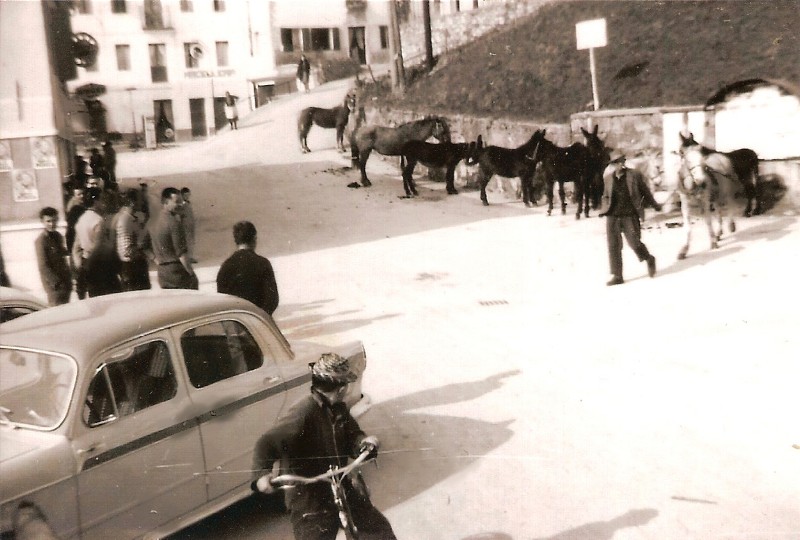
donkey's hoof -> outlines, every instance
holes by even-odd
[[[455,189],[449,189],[448,191],[447,189],[447,194],[450,195],[457,195],[458,193],[459,192]]]
[[[577,214],[576,214],[575,218],[576,220],[580,220],[581,216],[581,214],[579,213]]]
[[[482,201],[483,206],[489,206],[489,205],[488,201],[484,200],[485,201]]]
[[[686,259],[687,255],[687,252],[683,250],[681,251],[680,251],[677,257],[678,260],[681,260]]]
[[[713,249],[718,249],[718,243],[716,242],[712,242],[710,247],[713,251]]]
[[[361,182],[363,187],[369,187],[373,184],[368,180],[366,179]]]
[[[547,211],[547,216],[551,216],[552,212],[551,208],[550,210],[549,208]]]

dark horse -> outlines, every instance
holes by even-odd
[[[313,123],[322,128],[335,128],[337,149],[341,151],[345,150],[343,144],[343,134],[348,122],[351,110],[354,110],[355,104],[355,96],[348,93],[342,105],[329,109],[314,107],[308,107],[302,110],[298,118],[298,132],[301,146],[304,153],[310,152],[307,143],[307,137]]]
[[[744,195],[747,200],[744,216],[749,217],[753,214],[759,215],[762,211],[761,203],[758,197],[759,159],[755,151],[748,148],[743,148],[727,152],[720,152],[714,149],[701,145],[695,140],[690,132],[688,137],[684,137],[681,133],[681,150],[698,145],[703,156],[718,154],[724,156],[729,160],[736,178],[741,185]],[[755,201],[755,208],[752,207]]]
[[[541,143],[544,139],[546,130],[537,130],[523,146],[511,149],[497,146],[487,146],[478,152],[477,162],[480,168],[480,197],[484,207],[489,205],[486,194],[486,187],[494,174],[508,178],[520,177],[524,204],[528,207],[535,203],[533,184],[533,179],[537,163],[537,156]],[[482,139],[479,135],[478,143],[482,147]]]
[[[554,183],[558,183],[558,191],[561,202],[562,214],[566,214],[566,201],[563,183],[572,181],[574,185],[574,195],[577,206],[576,219],[580,219],[582,211],[587,218],[589,214],[590,200],[593,207],[597,207],[602,192],[600,176],[605,165],[608,161],[608,151],[597,135],[597,125],[592,133],[580,128],[589,146],[576,142],[568,147],[560,147],[546,139],[542,140],[538,154],[538,161],[541,162],[547,187],[548,215],[552,214]]]
[[[413,180],[413,171],[418,162],[429,168],[446,168],[446,189],[448,194],[457,194],[454,184],[454,177],[455,169],[459,162],[465,159],[468,165],[473,165],[475,156],[482,148],[482,142],[480,138],[478,142],[464,143],[446,143],[434,144],[423,141],[410,141],[403,146],[402,155],[405,160],[402,173],[404,190],[408,197],[418,195]]]
[[[355,165],[357,161],[361,174],[361,182],[364,187],[371,185],[366,173],[366,163],[373,149],[384,156],[401,156],[404,145],[413,140],[424,141],[432,136],[441,142],[449,142],[449,127],[443,118],[436,116],[429,116],[422,119],[403,124],[395,128],[369,125],[363,125],[352,133],[350,139],[352,160]]]

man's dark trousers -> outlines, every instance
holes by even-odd
[[[622,247],[623,247],[621,235],[624,235],[628,244],[637,256],[640,261],[645,261],[651,256],[646,246],[641,242],[641,233],[640,222],[638,216],[619,216],[607,215],[606,218],[609,261],[611,273],[615,276],[621,278],[623,274]]]

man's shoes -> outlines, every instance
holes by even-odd
[[[656,260],[654,256],[650,255],[647,260],[647,264],[648,274],[650,278],[654,277],[656,273]]]
[[[606,285],[608,286],[612,286],[617,285],[625,283],[624,282],[623,278],[619,276],[615,276],[610,280],[608,281]]]

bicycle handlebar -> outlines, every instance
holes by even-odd
[[[322,481],[330,481],[330,479],[338,475],[345,476],[364,463],[370,455],[372,451],[364,451],[349,464],[342,467],[332,468],[326,472],[316,476],[311,477],[307,477],[291,474],[285,474],[275,477],[270,480],[270,484],[277,489],[287,489],[299,484],[310,484]]]

